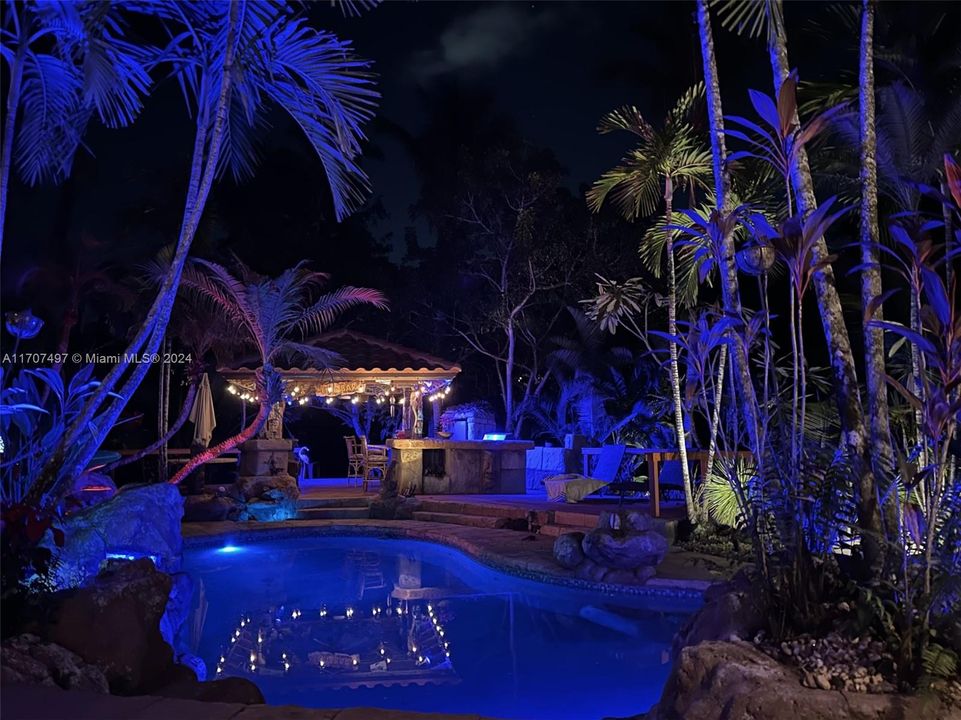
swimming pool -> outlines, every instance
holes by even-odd
[[[256,682],[269,703],[322,707],[369,706],[422,711],[471,713],[514,720],[584,720],[643,712],[657,701],[669,670],[668,653],[673,635],[698,603],[694,600],[594,593],[512,577],[483,566],[457,550],[426,542],[362,537],[299,537],[186,549],[185,568],[194,579],[194,609],[181,640],[205,661],[210,677],[243,676]]]

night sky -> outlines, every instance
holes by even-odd
[[[569,172],[570,188],[575,191],[617,160],[625,147],[624,138],[598,136],[594,129],[602,114],[624,103],[634,103],[653,118],[658,118],[682,91],[700,76],[691,3],[653,3],[389,2],[358,17],[345,17],[322,2],[310,9],[315,23],[353,41],[358,55],[373,61],[383,101],[371,127],[363,165],[372,178],[373,200],[381,201],[388,214],[377,223],[378,234],[389,233],[398,250],[418,191],[418,177],[398,135],[417,133],[424,123],[433,94],[444,88],[492,98],[494,112],[503,113],[532,144],[550,148]],[[4,280],[15,281],[39,247],[57,253],[66,233],[84,233],[100,241],[124,233],[125,211],[151,214],[162,203],[169,203],[170,214],[179,212],[179,184],[184,184],[193,130],[174,82],[160,82],[134,126],[116,131],[92,126],[67,188],[14,189]],[[277,118],[265,144],[265,155],[286,148],[305,155],[310,151],[283,118]],[[757,84],[768,82],[766,61],[761,43],[754,43],[752,72],[739,62],[730,71]],[[143,258],[140,238],[118,250],[121,260]],[[319,172],[311,178],[291,178],[291,183],[315,183],[317,194],[327,194]],[[322,257],[328,249],[305,247],[301,255]],[[265,203],[258,211],[268,216],[274,209]],[[722,64],[726,44],[719,42]]]
[[[352,41],[359,55],[373,61],[383,101],[371,126],[363,164],[372,179],[373,200],[386,210],[370,227],[389,245],[393,261],[401,257],[405,227],[411,224],[410,207],[418,197],[419,181],[401,137],[420,131],[438,94],[445,90],[492,99],[492,112],[504,115],[530,143],[550,149],[567,170],[570,189],[579,191],[619,159],[628,144],[623,136],[599,136],[594,129],[602,114],[625,103],[636,104],[644,115],[657,122],[682,91],[701,78],[693,2],[394,2],[354,17],[345,17],[327,3],[317,2],[308,10],[316,24]],[[174,82],[161,80],[134,126],[119,131],[92,127],[67,188],[26,189],[14,183],[3,274],[5,304],[16,301],[10,290],[25,269],[36,261],[36,252],[62,253],[65,235],[74,235],[73,245],[117,239],[116,261],[143,261],[145,248],[157,244],[130,217],[166,211],[166,222],[150,218],[156,235],[170,235],[178,218],[193,130]],[[845,44],[835,22],[830,38],[818,26],[833,27],[824,3],[788,2],[786,10],[792,64],[800,67],[802,80],[828,79],[856,69],[856,35]],[[748,87],[770,92],[770,70],[763,42],[739,37],[718,27],[714,30],[726,113],[745,111]],[[324,203],[328,190],[308,148],[285,119],[278,117],[265,142],[263,154],[288,153],[304,156],[299,170],[288,177],[292,191],[314,193]],[[935,20],[943,34],[961,23],[959,3],[885,3],[881,18],[908,31]],[[341,250],[290,236],[295,256],[321,260]],[[266,197],[256,211],[266,218],[278,211]],[[435,241],[423,225],[418,226],[419,242],[429,245]],[[232,181],[224,180],[217,192],[231,192]]]

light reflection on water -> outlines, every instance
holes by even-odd
[[[185,567],[194,579],[194,611],[184,640],[206,662],[210,675],[250,677],[262,689],[269,703],[325,707],[368,706],[426,711],[471,713],[521,720],[582,720],[643,712],[658,699],[669,669],[668,652],[673,635],[696,604],[682,600],[605,596],[509,577],[482,566],[453,549],[418,541],[347,537],[291,538],[186,551]]]

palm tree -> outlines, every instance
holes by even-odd
[[[8,86],[0,147],[0,250],[1,254],[11,170],[15,158],[23,181],[31,185],[44,181],[60,182],[68,175],[86,125],[94,110],[107,127],[121,127],[132,123],[142,107],[142,96],[148,92],[151,80],[145,67],[151,53],[148,48],[135,46],[122,37],[125,24],[121,4],[105,2],[49,3],[26,2],[5,2],[0,38],[0,54],[8,72]]]
[[[704,86],[698,85],[687,91],[668,114],[662,129],[658,131],[631,105],[607,114],[601,121],[598,130],[602,133],[624,130],[635,135],[639,141],[618,166],[604,173],[588,192],[587,198],[591,209],[597,212],[608,195],[628,220],[653,215],[663,198],[665,227],[672,228],[674,187],[703,186],[711,172],[710,155],[687,120],[695,103],[703,94]],[[670,372],[674,407],[674,415],[688,516],[693,523],[697,519],[687,459],[686,424],[684,420],[678,364],[676,311],[677,299],[674,241],[674,232],[669,230],[666,241],[666,251],[668,275],[668,321]]]
[[[329,278],[326,274],[309,271],[302,262],[273,279],[259,276],[238,262],[237,275],[218,263],[197,260],[184,268],[181,286],[186,293],[221,316],[255,352],[260,368],[257,372],[255,397],[259,405],[258,412],[252,422],[240,432],[195,456],[171,478],[170,483],[178,483],[201,465],[251,438],[262,428],[275,404],[283,400],[283,382],[273,366],[281,360],[306,359],[318,367],[327,367],[336,357],[333,353],[305,342],[306,338],[326,330],[339,315],[350,308],[367,304],[383,309],[387,308],[386,298],[377,290],[346,286],[315,298],[315,290]]]
[[[731,195],[731,180],[728,164],[723,111],[708,0],[697,0],[697,16],[708,113],[716,207],[721,217],[728,217],[734,206]],[[760,424],[758,420],[758,408],[747,349],[741,343],[734,343],[734,368],[738,383],[738,394],[751,448],[758,463],[763,456],[760,438]],[[722,233],[720,239],[720,253],[717,260],[721,282],[721,293],[724,310],[729,318],[743,318],[735,259],[733,224],[724,223],[721,227],[730,227],[732,231]],[[719,373],[716,387],[719,397],[723,390],[723,375],[724,363],[719,361]],[[712,473],[713,457],[705,465],[705,474]],[[720,349],[725,360],[727,344]],[[714,453],[713,438],[708,453]],[[721,404],[716,401],[715,413]],[[716,418],[713,427],[717,427]]]
[[[826,240],[822,237],[813,245],[814,261],[818,266],[812,278],[834,377],[834,382],[842,424],[842,442],[849,457],[869,459],[870,451],[859,390],[854,356],[843,314]],[[775,96],[781,97],[782,86],[793,81],[788,56],[782,0],[729,0],[721,7],[725,16],[722,24],[753,36],[765,33],[772,71]],[[800,146],[790,159],[790,172],[798,216],[804,219],[818,208],[806,149]],[[870,470],[875,464],[869,461],[868,471],[861,473],[859,489],[859,524],[870,535],[881,531],[875,475]],[[866,538],[864,548],[869,567],[875,567],[879,549],[873,541]],[[790,126],[799,127],[796,103],[785,115]]]
[[[873,317],[883,321],[883,314],[878,299],[882,293],[881,270],[877,246],[879,241],[877,143],[875,120],[874,43],[874,26],[876,7],[874,0],[862,0],[862,10],[859,61],[859,118],[861,203],[860,207],[861,299],[863,308],[877,307]],[[882,328],[866,322],[864,330],[866,387],[870,446],[874,448],[875,472],[880,477],[889,476],[895,467],[891,440],[888,407],[884,340]]]
[[[327,172],[336,216],[341,220],[360,204],[366,191],[366,177],[357,164],[363,125],[371,116],[377,94],[372,87],[367,62],[354,58],[349,45],[330,34],[311,28],[284,3],[266,4],[244,0],[185,4],[172,0],[151,5],[153,12],[166,24],[173,39],[160,57],[173,68],[195,122],[195,138],[183,219],[170,266],[145,320],[123,355],[129,358],[154,355],[160,348],[189,252],[214,180],[228,170],[240,178],[253,172],[256,162],[255,132],[262,127],[271,104],[285,111],[302,130]],[[51,457],[41,482],[37,483],[33,500],[57,498],[51,486],[63,487],[67,478],[76,476],[103,441],[148,370],[149,363],[120,362],[112,368]]]

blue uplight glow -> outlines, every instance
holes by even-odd
[[[216,550],[219,553],[228,554],[232,554],[242,552],[243,548],[236,546],[232,544],[228,544]]]

